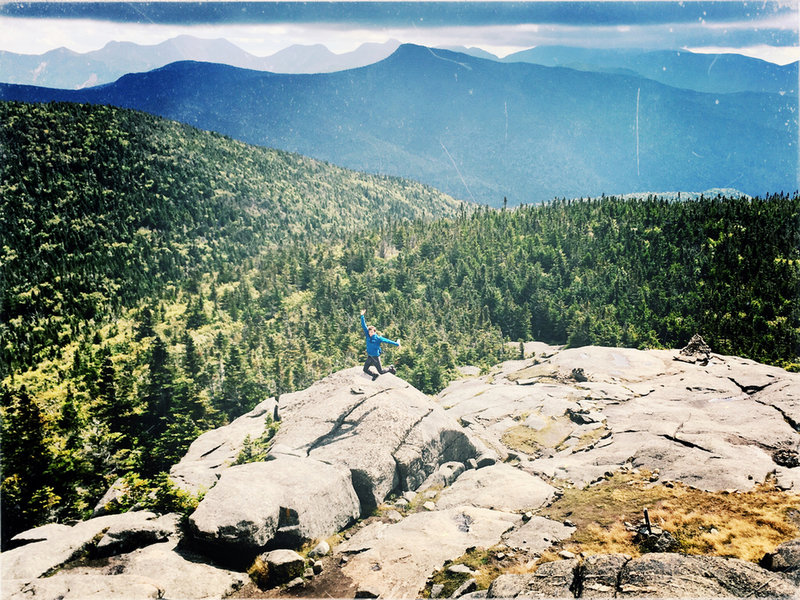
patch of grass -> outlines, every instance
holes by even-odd
[[[507,448],[535,456],[540,451],[542,447],[536,436],[537,431],[524,425],[515,425],[504,432],[500,440]]]
[[[796,507],[800,505],[800,495],[780,491],[769,481],[748,492],[705,492],[676,482],[668,486],[648,482],[651,473],[617,473],[607,480],[583,489],[565,488],[562,496],[538,514],[558,521],[571,520],[577,527],[575,534],[557,548],[590,554],[619,552],[638,557],[642,553],[633,542],[633,534],[623,523],[640,524],[644,508],[648,508],[652,523],[673,534],[679,543],[681,552],[689,554],[703,554],[738,558],[749,561],[757,561],[781,543],[800,536],[800,522],[796,516]]]
[[[560,376],[560,374],[558,370],[547,364],[540,364],[536,363],[530,366],[509,374],[505,377],[510,381],[517,382],[515,381],[537,378],[541,378],[557,380]]]
[[[577,444],[573,449],[575,451],[579,451],[594,445],[594,444],[608,435],[610,431],[604,426],[589,431],[581,436]]]
[[[470,578],[475,578],[478,590],[488,589],[489,585],[501,574],[527,572],[528,568],[522,565],[516,556],[509,556],[508,548],[493,547],[488,549],[480,548],[471,548],[462,556],[454,560],[446,562],[443,567],[432,575],[422,593],[422,597],[429,598],[433,585],[440,584],[445,587],[439,595],[440,598],[449,598],[457,588]],[[465,565],[475,572],[475,575],[455,573],[448,571],[449,567],[459,564]],[[499,559],[498,554],[506,556]]]
[[[443,489],[443,485],[432,485],[423,492],[418,492],[416,496],[405,510],[406,514],[410,514],[415,512],[426,511],[426,509],[422,506],[429,501],[435,504],[437,503]],[[433,497],[428,497],[430,495]]]
[[[558,449],[577,427],[566,415],[553,419],[549,419],[546,425],[542,428],[537,430],[523,425],[516,425],[506,430],[501,439],[502,443],[507,447],[533,456],[545,448]]]

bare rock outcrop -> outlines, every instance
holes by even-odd
[[[307,458],[281,456],[274,460],[240,465],[227,469],[189,518],[189,527],[195,540],[209,547],[209,551],[222,557],[235,556],[247,563],[258,553],[270,547],[298,547],[307,541],[328,536],[352,523],[360,514],[359,502],[353,488],[349,470]]]
[[[446,561],[460,556],[470,547],[489,547],[499,542],[503,534],[522,519],[518,514],[473,507],[459,507],[450,509],[416,513],[395,524],[377,523],[367,526],[338,548],[338,552],[350,558],[342,568],[344,574],[381,597],[412,598],[424,587],[428,577]]]
[[[518,597],[541,598],[575,598],[574,588],[579,562],[576,558],[562,561],[547,562],[542,565],[533,573],[524,575],[508,574],[502,575],[495,579],[488,590],[487,597],[494,598],[514,598]]]
[[[385,375],[374,382],[357,367],[336,373],[316,383],[306,390],[282,396],[279,405],[281,423],[267,462],[216,468],[214,475],[220,479],[207,493],[188,521],[194,540],[225,554],[233,549],[247,557],[273,547],[297,547],[310,540],[329,536],[348,525],[357,517],[368,514],[392,492],[414,490],[441,465],[455,461],[460,463],[481,455],[486,449],[451,416],[428,397],[394,375]],[[244,427],[236,421],[233,425],[236,439],[243,439]],[[194,456],[199,450],[193,446],[189,453]],[[215,434],[218,440],[223,434],[223,428]],[[184,459],[172,472],[179,471]]]
[[[87,520],[70,527],[55,528],[46,525],[47,530],[43,532],[43,540],[35,541],[2,553],[0,557],[2,580],[28,580],[47,574],[93,547],[106,536],[107,531],[118,532],[124,530],[141,530],[150,524],[159,527],[155,522],[158,518],[156,514],[148,512],[131,512],[123,514],[103,516]],[[25,533],[28,539],[34,540],[38,537],[35,529]]]
[[[279,409],[282,417],[281,427],[275,437],[274,453],[279,451],[349,468],[364,514],[371,512],[391,491],[416,490],[439,465],[449,461],[465,462],[480,455],[485,449],[479,440],[463,429],[455,419],[429,398],[398,377],[388,374],[372,382],[358,367],[336,373],[316,383],[306,390],[282,396]]]
[[[745,561],[729,558],[653,553],[633,559],[621,554],[597,555],[586,558],[583,562],[573,559],[544,563],[531,574],[503,574],[490,585],[487,596],[492,598],[537,597],[576,598],[650,597],[655,598],[728,598],[735,597],[794,598],[800,590],[788,578]]]
[[[526,359],[505,362],[483,376],[472,369],[433,399],[391,374],[372,381],[358,367],[340,371],[304,390],[268,400],[227,426],[200,436],[170,473],[180,488],[206,494],[183,528],[175,516],[142,512],[98,517],[73,526],[52,525],[19,534],[1,558],[4,598],[205,598],[229,596],[249,580],[245,571],[259,553],[325,539],[363,517],[371,517],[365,526],[346,532],[343,544],[319,543],[318,557],[359,596],[417,597],[437,570],[475,548],[493,548],[492,556],[515,554],[516,565],[531,564],[555,543],[569,539],[576,528],[532,514],[559,494],[556,485],[585,486],[622,467],[656,470],[662,480],[676,480],[703,490],[749,489],[772,475],[785,490],[800,491],[800,375],[741,359],[707,352],[653,351],[592,347],[568,349],[537,344],[524,346]],[[797,597],[800,578],[798,541],[781,544],[758,565],[733,559],[653,553],[634,559],[621,554],[571,558],[543,564],[533,573],[500,575],[487,591],[471,592],[475,580],[467,580],[459,591],[470,597],[596,597]],[[278,411],[281,421],[266,461],[236,465],[246,440],[260,437]],[[316,576],[316,563],[290,582],[295,587]],[[267,567],[261,584],[274,584]]]
[[[547,479],[570,481],[584,486],[625,465],[659,471],[662,479],[677,480],[704,490],[750,489],[774,473],[783,489],[800,489],[800,469],[792,459],[800,448],[800,375],[745,359],[713,354],[701,362],[678,360],[681,351],[588,347],[562,350],[554,349],[545,357],[511,361],[499,365],[487,375],[456,381],[438,395],[438,400],[462,424],[500,454],[512,451],[520,457],[519,468]],[[588,381],[578,381],[570,374],[580,368]]]
[[[620,572],[618,596],[647,597],[740,597],[794,598],[799,590],[785,578],[745,561],[729,558],[652,553],[644,555],[626,564]]]
[[[453,483],[441,493],[436,506],[441,509],[463,506],[477,506],[503,511],[522,512],[538,509],[552,499],[555,489],[537,477],[504,463],[498,463],[478,470],[469,470],[460,475]]]
[[[147,512],[133,512],[125,514],[97,517],[57,532],[45,540],[31,543],[1,554],[3,598],[46,600],[70,599],[74,600],[118,598],[134,600],[154,598],[218,598],[229,594],[243,585],[246,575],[208,564],[205,557],[180,549],[176,515],[157,516]],[[104,559],[88,563],[79,560],[75,567],[69,562],[81,558]]]
[[[568,539],[575,531],[575,527],[538,516],[534,516],[524,524],[517,527],[503,536],[503,541],[506,546],[514,550],[522,550],[532,555],[539,555],[555,543]]]
[[[207,432],[199,436],[191,445],[181,460],[170,469],[170,477],[180,488],[195,494],[205,491],[214,486],[224,470],[234,465],[247,439],[254,440],[264,434],[268,422],[274,420],[277,415],[277,404],[274,398],[270,398],[258,404],[253,410],[237,418],[228,425]]]

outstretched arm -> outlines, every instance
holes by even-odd
[[[365,335],[368,335],[368,330],[365,319],[365,309],[361,309],[360,317],[361,325]]]
[[[379,340],[384,343],[388,343],[388,344],[400,347],[400,341],[395,341],[384,338],[379,336]]]

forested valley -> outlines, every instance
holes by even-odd
[[[800,360],[800,195],[778,191],[756,198],[715,196],[681,201],[654,196],[566,200],[499,210],[460,203],[430,188],[401,179],[360,174],[299,156],[256,147],[140,113],[100,106],[0,103],[0,254],[2,298],[0,366],[2,430],[2,542],[20,530],[53,520],[66,521],[87,516],[111,483],[124,476],[130,493],[115,504],[118,511],[135,504],[180,511],[197,501],[172,487],[165,473],[201,432],[230,421],[263,399],[301,389],[331,372],[361,363],[364,343],[357,317],[362,307],[384,335],[404,343],[389,354],[400,376],[427,393],[436,393],[457,375],[458,364],[487,366],[518,354],[513,342],[534,339],[556,344],[623,346],[641,348],[680,347],[699,332],[715,352],[742,356],[795,370]]]

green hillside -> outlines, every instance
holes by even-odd
[[[26,525],[45,517],[74,515],[90,506],[113,477],[133,469],[151,475],[167,466],[201,430],[221,423],[269,395],[309,384],[319,375],[356,360],[356,336],[344,314],[336,323],[304,322],[302,291],[312,275],[310,247],[321,244],[347,261],[360,261],[359,249],[345,250],[344,237],[351,233],[381,232],[396,221],[452,216],[465,209],[454,200],[426,186],[396,178],[364,175],[292,154],[255,147],[141,113],[107,107],[66,104],[36,105],[0,102],[0,263],[2,270],[0,377],[3,381],[3,496],[4,526],[19,519]],[[336,336],[335,348],[329,348],[328,337]]]
[[[387,337],[403,340],[402,349],[389,351],[400,375],[421,390],[434,394],[456,376],[456,364],[488,365],[516,355],[505,342],[533,339],[559,344],[678,348],[700,332],[715,352],[735,354],[786,367],[800,362],[800,196],[780,193],[756,199],[715,197],[678,201],[653,197],[554,202],[512,210],[468,209],[427,188],[405,181],[364,176],[299,157],[256,148],[141,114],[103,107],[1,104],[3,165],[0,219],[2,258],[2,535],[36,524],[86,515],[111,482],[123,475],[138,492],[122,502],[176,509],[192,500],[173,493],[163,474],[200,432],[238,416],[266,397],[302,388],[332,371],[362,362],[363,340],[357,320],[361,307]]]
[[[0,226],[5,235],[1,257],[6,276],[3,310],[9,324],[1,362],[16,369],[29,367],[48,357],[61,338],[71,335],[84,322],[134,304],[143,297],[159,296],[170,286],[184,286],[210,272],[228,272],[272,246],[335,239],[347,233],[380,227],[391,219],[454,216],[459,204],[430,188],[406,181],[363,175],[292,154],[258,148],[140,113],[110,108],[64,104],[47,106],[0,103],[0,145],[3,149]]]

